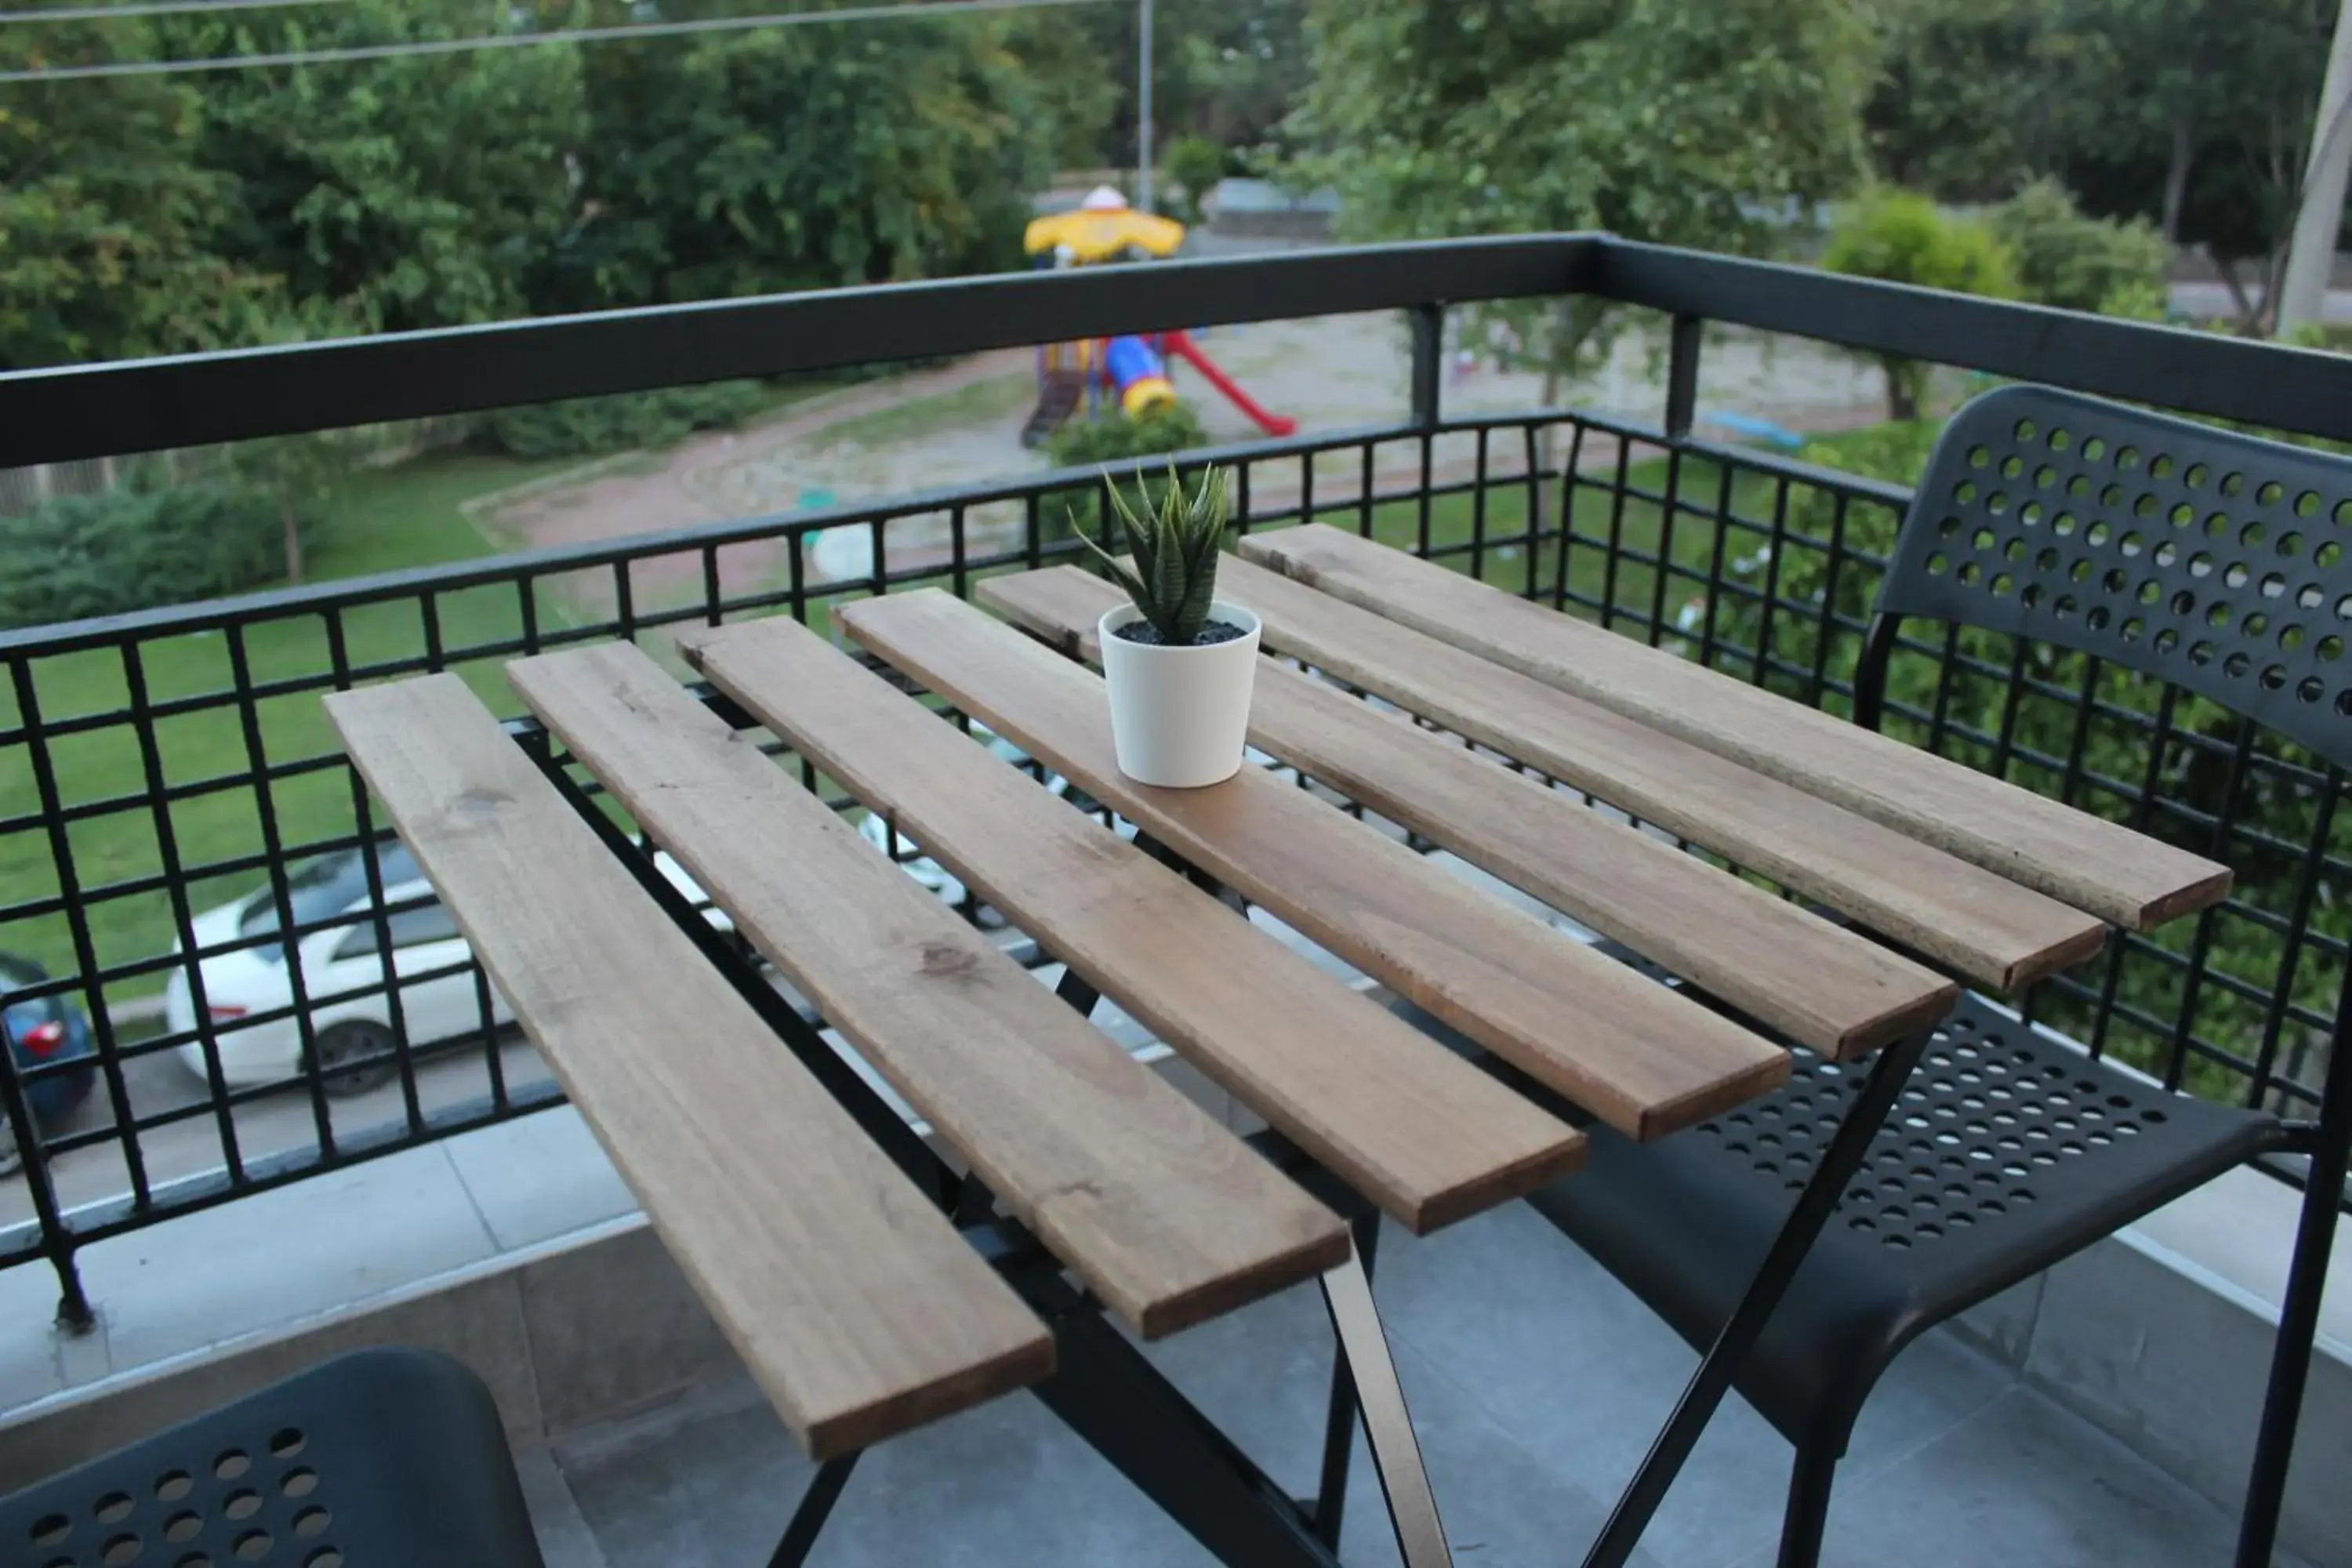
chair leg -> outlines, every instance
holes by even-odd
[[[1830,1499],[1839,1456],[1820,1447],[1800,1446],[1795,1453],[1777,1568],[1816,1568],[1822,1544]]]
[[[2319,1141],[2311,1161],[2241,1525],[2235,1568],[2271,1568],[2291,1463],[2347,1171],[2348,1143],[2352,1143],[2352,1093],[2339,1089],[2332,1117],[2324,1113]],[[2337,1041],[2338,1055],[2352,1056],[2352,1045]]]

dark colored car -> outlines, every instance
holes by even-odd
[[[31,1070],[89,1058],[92,1051],[89,1025],[81,1011],[62,994],[17,1002],[16,993],[49,979],[39,964],[17,956],[0,952],[0,1028],[5,1028],[10,1063],[25,1088],[28,1109],[37,1125],[45,1130],[60,1126],[89,1095],[95,1073],[90,1066],[27,1078]],[[5,1114],[0,1114],[0,1175],[15,1171],[22,1162],[13,1128]]]

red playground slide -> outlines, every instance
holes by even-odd
[[[1193,343],[1187,331],[1177,330],[1160,335],[1160,345],[1163,355],[1183,359],[1232,404],[1272,437],[1292,435],[1297,427],[1295,418],[1270,413],[1256,403]]]

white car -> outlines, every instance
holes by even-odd
[[[298,927],[354,916],[299,939],[296,952],[325,1089],[337,1096],[362,1093],[388,1080],[394,1069],[390,994],[349,994],[383,980],[365,864],[357,849],[310,860],[289,876],[289,900]],[[290,1008],[294,992],[284,942],[265,940],[280,929],[276,899],[268,889],[195,916],[190,923],[198,951],[246,939],[251,944],[203,958],[198,966],[224,1079],[230,1086],[284,1081],[304,1067],[300,1034]],[[395,975],[425,975],[397,987],[407,1038],[415,1047],[479,1033],[482,1022],[474,975],[461,968],[473,955],[446,908],[436,900],[386,917]],[[386,903],[433,896],[407,847],[394,841],[373,850]],[[196,1026],[194,990],[184,966],[173,973],[165,991],[166,1026],[176,1034]],[[704,906],[708,895],[667,853],[655,858],[666,879],[692,903]],[[201,1042],[192,1040],[178,1048],[183,1062],[201,1078],[208,1072]],[[506,999],[490,988],[492,1022],[502,1026],[513,1019]],[[732,929],[724,912],[713,906],[706,915],[719,930]],[[274,1020],[242,1022],[275,1011]]]
[[[915,841],[901,832],[894,840],[888,824],[882,816],[868,812],[859,823],[859,832],[878,849],[906,858],[899,862],[910,877],[950,904],[961,904],[968,893],[964,884],[940,863],[921,852]],[[1060,774],[1048,771],[1043,774],[1042,786],[1088,815],[1098,815],[1103,808],[1092,796]],[[1027,770],[1033,761],[1024,750],[976,722],[971,732],[1003,761]],[[1132,841],[1138,831],[1135,824],[1121,816],[1113,816],[1111,826],[1119,837]],[[978,917],[982,925],[1003,925],[1003,916],[984,905]]]

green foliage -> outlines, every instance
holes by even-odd
[[[2093,664],[2085,656],[1990,632],[1962,629],[1951,645],[1920,628],[1935,653],[1898,653],[1888,668],[1888,731],[1916,744],[1940,741],[1948,753],[2048,795],[2065,787],[2058,760],[2068,756],[2082,734],[2083,759],[2073,804],[2119,819],[2128,808],[2112,794],[2079,787],[2082,777],[2116,780],[2136,790],[2148,774],[2147,726],[2159,697],[2153,684],[2108,663],[2097,668],[2095,709],[2076,698]],[[1785,543],[1776,562],[1769,549],[1731,555],[1727,570],[1754,593],[1721,595],[1716,605],[1721,644],[1767,652],[1766,684],[1801,700],[1809,695],[1802,672],[1817,668],[1825,614],[1856,626],[1869,616],[1880,576],[1867,563],[1890,553],[1901,518],[1885,505],[1839,502],[1829,490],[1801,484],[1791,489]],[[2239,874],[2237,895],[2277,918],[2278,930],[2235,915],[2216,921],[2214,965],[2265,996],[2285,971],[2284,927],[2294,910],[2303,847],[2321,827],[2315,795],[2277,770],[2249,770],[2240,785],[2231,858]],[[2213,851],[2207,829],[2231,789],[2231,757],[2245,722],[2217,703],[2179,693],[2170,719],[2175,733],[2205,738],[2206,744],[2174,743],[2153,773],[2155,786],[2177,809],[2158,810],[2134,825],[2202,855]],[[1810,443],[1798,456],[1805,462],[1906,486],[1920,479],[1940,430],[1933,420],[1885,424]],[[2263,1004],[2242,1002],[2208,984],[2199,999],[2199,1033],[2252,1058],[2265,1025]],[[2135,958],[2121,969],[2119,1001],[2148,1016],[2169,1020],[2182,1004],[2180,968],[2155,958]],[[2293,973],[2295,999],[2323,1012],[2333,1005],[2334,969],[2305,962]],[[2094,1025],[2091,1007],[2047,994],[2040,1016],[2084,1039]],[[2352,928],[2352,912],[2325,886],[2311,914],[2318,929],[2338,937]],[[2159,1067],[2162,1055],[2147,1035],[2119,1029],[2107,1043],[2137,1067]],[[2191,1061],[2190,1086],[2210,1094],[2244,1086],[2210,1062]],[[1840,629],[1826,661],[1832,677],[1851,667],[1854,634]],[[2179,921],[2152,939],[2178,953],[2194,936],[2199,921]],[[2038,689],[2013,703],[2007,673],[2014,667]],[[1834,534],[1844,545],[1830,605],[1831,554],[1824,545]],[[1944,715],[1937,727],[1902,717],[1902,710]],[[1964,737],[2010,735],[2005,751]]]
[[[1149,494],[1143,496],[1140,512],[1129,506],[1117,483],[1105,479],[1133,567],[1090,537],[1081,536],[1109,574],[1123,588],[1165,645],[1185,647],[1194,643],[1207,621],[1213,605],[1216,571],[1229,510],[1227,470],[1213,468],[1203,472],[1197,491],[1187,496],[1172,462],[1156,506]]]
[[[2032,183],[1988,216],[1992,231],[2011,256],[2019,296],[2043,305],[2146,320],[2162,320],[2166,303],[2166,271],[2171,249],[2144,218],[2123,222],[2084,216],[2063,185],[2047,177]]]
[[[1180,401],[1160,405],[1137,417],[1117,413],[1095,420],[1077,416],[1065,422],[1045,443],[1045,451],[1055,468],[1078,468],[1181,451],[1207,445],[1207,437],[1198,416],[1190,405]]]
[[[1004,49],[1018,61],[1027,88],[1032,127],[1053,169],[1087,169],[1105,163],[1110,149],[1110,129],[1133,93],[1132,72],[1118,68],[1118,56],[1105,53],[1106,27],[1118,19],[1118,12],[1088,6],[1075,11],[1055,7],[1006,13],[1002,25]]]
[[[1226,161],[1224,153],[1218,144],[1201,136],[1183,136],[1170,142],[1166,151],[1165,179],[1177,201],[1173,215],[1184,223],[1197,225],[1203,219],[1202,203],[1223,177]]]
[[[1944,213],[1929,197],[1884,186],[1866,193],[1836,221],[1820,263],[1829,270],[1899,283],[2001,298],[2018,293],[2010,255],[1995,234],[1986,225]],[[1916,417],[1924,387],[1925,369],[1913,361],[1877,355],[1885,372],[1891,416],[1899,421]]]
[[[0,369],[206,349],[250,340],[255,324],[283,309],[282,290],[274,280],[228,255],[215,241],[236,195],[233,179],[197,162],[202,104],[193,89],[159,76],[0,87]],[[143,19],[121,17],[108,22],[0,26],[0,68],[21,69],[153,56],[152,40]]]
[[[1244,148],[1276,138],[1307,85],[1309,63],[1301,30],[1310,0],[1164,0],[1154,10],[1153,117],[1160,140],[1196,135],[1221,148]],[[1108,109],[1091,142],[1078,154],[1063,153],[1063,168],[1130,168],[1138,152],[1136,76],[1139,9],[1131,4],[1044,12],[1037,25],[1078,41],[1091,81],[1108,91]]]
[[[1758,255],[1777,247],[1793,214],[1853,184],[1863,167],[1860,110],[1874,58],[1874,42],[1849,0],[1317,0],[1308,9],[1314,79],[1286,133],[1315,151],[1294,164],[1296,178],[1338,188],[1349,237],[1390,238],[1601,228],[1632,237]],[[1596,310],[1524,305],[1479,310],[1471,327],[1509,357],[1557,372],[1601,353],[1610,322]]]
[[[524,458],[596,455],[665,446],[698,430],[735,427],[765,406],[770,396],[756,381],[735,381],[578,399],[498,411],[484,420],[483,434],[491,446]]]
[[[1074,417],[1065,422],[1046,441],[1043,450],[1055,468],[1092,468],[1197,448],[1208,443],[1206,434],[1191,405],[1179,401],[1154,408],[1138,418],[1116,411],[1098,418]],[[1077,535],[1104,536],[1109,528],[1101,485],[1092,485],[1047,497],[1040,518],[1044,541],[1049,544]],[[1135,479],[1148,510],[1157,510],[1173,479],[1144,470],[1139,467]]]
[[[2336,8],[2315,0],[2066,0],[2062,14],[2078,64],[2056,87],[2069,109],[2050,166],[2095,213],[2147,215],[2177,241],[2204,246],[2220,259],[2272,258],[2291,229]]]
[[[1053,126],[999,25],[908,22],[836,28],[779,28],[590,52],[585,68],[594,122],[580,153],[580,220],[556,256],[551,287],[558,297],[585,305],[650,303],[897,280],[1018,265],[1027,193],[1043,184]]]
[[[1833,226],[1821,264],[1829,270],[1935,289],[2005,298],[2017,292],[2011,258],[1997,235],[1984,224],[1948,214],[1922,195],[1882,187],[1858,199]]]
[[[2219,263],[2247,321],[2258,315],[2239,265],[2256,260],[2266,293],[2291,228],[2336,7],[2317,0],[1880,0],[1884,68],[1868,112],[1874,153],[1882,176],[1947,200],[1988,202],[2028,177],[2054,176],[2094,215],[2147,218],[2168,242],[2200,247]]]
[[[1878,8],[1884,49],[1880,75],[1865,110],[1873,163],[1882,179],[1947,202],[1994,201],[2053,164],[2057,122],[2070,106],[2052,84],[2064,74],[2074,40],[2053,18],[2067,0],[1893,0]]]
[[[395,331],[485,321],[529,313],[525,285],[536,262],[568,227],[574,198],[565,159],[589,131],[578,50],[515,47],[220,73],[203,81],[202,162],[234,176],[236,199],[223,237],[247,267],[284,279],[294,300],[330,301],[366,331]],[[330,8],[175,17],[158,26],[163,46],[182,57],[439,41],[482,35],[490,14],[471,0],[351,0]]]
[[[277,504],[266,490],[232,482],[203,481],[150,492],[130,490],[53,499],[23,518],[0,519],[0,627],[10,628],[197,600],[247,589],[273,579],[280,564],[281,524]]]

